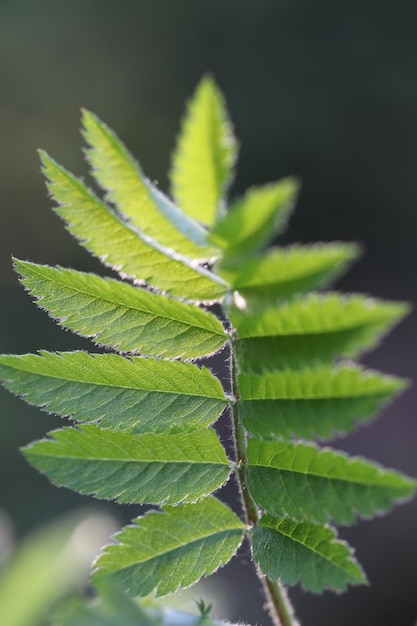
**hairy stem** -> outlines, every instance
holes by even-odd
[[[259,514],[258,509],[248,490],[246,480],[245,471],[247,464],[247,434],[239,418],[238,405],[240,397],[237,379],[237,365],[233,343],[232,342],[231,353],[231,370],[232,390],[235,401],[232,407],[232,416],[236,462],[237,466],[236,475],[247,525],[251,529],[259,523]],[[257,574],[262,584],[267,601],[267,608],[274,626],[299,626],[285,589],[278,581],[273,581],[262,575],[258,569]],[[248,540],[251,544],[251,533],[247,533]]]

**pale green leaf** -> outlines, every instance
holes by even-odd
[[[220,349],[228,338],[221,324],[216,317],[198,307],[177,301],[119,281],[94,275],[61,268],[56,268],[15,260],[15,268],[23,277],[21,282],[38,301],[38,305],[45,309],[63,326],[81,335],[93,338],[95,342],[125,352],[140,352],[147,355],[191,359],[211,354]]]
[[[29,403],[39,406],[45,410],[83,422],[100,422],[100,427],[115,430],[128,430],[134,433],[183,432],[203,428],[216,420],[228,403],[220,383],[206,368],[201,369],[189,363],[132,357],[127,358],[114,354],[94,354],[78,351],[52,353],[44,352],[19,356],[11,355],[0,356],[0,377],[8,389],[21,396]]]
[[[353,523],[356,515],[367,517],[386,511],[396,502],[409,498],[416,489],[417,483],[397,472],[384,470],[378,465],[356,457],[349,458],[345,454],[325,448],[321,449],[309,444],[261,441],[253,438],[249,440],[247,478],[248,488],[255,502],[269,513],[277,517],[289,517],[296,521],[308,521],[318,523],[325,523],[331,518],[337,523]]]
[[[283,230],[293,207],[298,189],[298,184],[295,178],[287,178],[278,182],[250,189],[243,198],[231,205],[229,211],[215,225],[209,236],[211,242],[225,250],[226,256],[238,256],[253,252],[263,247],[277,234]]]
[[[359,254],[359,249],[355,244],[339,243],[327,244],[322,243],[306,246],[295,245],[282,248],[273,248],[264,255],[228,266],[219,264],[216,268],[217,273],[245,298],[260,297],[273,300],[277,298],[286,298],[300,292],[305,292],[324,287],[339,276],[346,268]]]
[[[203,576],[208,576],[227,563],[237,550],[243,538],[244,526],[228,506],[211,497],[192,504],[173,508],[167,506],[162,513],[153,511],[134,520],[134,524],[123,529],[116,537],[118,544],[107,547],[96,563],[97,570],[94,578],[98,580],[103,576],[108,575],[130,595],[137,596],[145,596],[155,589],[157,596],[162,596],[192,585]]]
[[[349,584],[366,584],[366,578],[361,568],[353,556],[351,551],[346,543],[336,539],[336,534],[333,529],[304,522],[298,523],[288,519],[277,519],[265,513],[253,534],[253,557],[263,573],[272,580],[280,579],[282,583],[289,585],[300,583],[305,590],[320,594],[326,589],[331,589],[335,591],[345,591]]]
[[[53,198],[59,205],[55,210],[64,221],[69,232],[75,236],[85,248],[107,265],[120,272],[122,276],[127,276],[141,282],[146,282],[175,296],[197,300],[216,300],[226,292],[227,286],[221,279],[196,263],[178,255],[172,251],[159,245],[121,217],[102,202],[79,180],[56,163],[45,153],[41,152],[44,173],[48,181],[48,188]]]
[[[77,513],[49,524],[32,533],[21,542],[16,551],[6,563],[0,575],[0,625],[5,626],[33,626],[44,625],[51,609],[58,600],[77,589],[87,581],[88,573],[95,552],[108,535],[109,529],[108,520],[96,515],[81,515]]]
[[[200,83],[189,105],[187,114],[183,122],[176,149],[174,153],[171,175],[172,191],[178,205],[184,212],[200,222],[209,226],[213,225],[222,208],[223,198],[231,179],[232,170],[236,159],[237,151],[236,143],[228,117],[222,95],[210,77],[205,77]]]
[[[61,429],[49,433],[50,439],[41,440],[23,448],[23,453],[33,466],[46,475],[55,485],[68,487],[80,493],[124,503],[174,504],[195,500],[216,490],[227,480],[230,472],[230,465],[214,430],[210,429],[182,435],[136,435],[100,429],[93,425]]]
[[[84,110],[82,119],[83,123],[83,135],[90,148],[85,152],[93,170],[92,174],[101,187],[106,191],[106,200],[112,203],[134,225],[146,235],[157,241],[164,247],[175,250],[185,256],[201,259],[210,258],[214,253],[213,247],[209,249],[204,229],[196,222],[187,216],[146,179],[139,165],[130,154],[126,148],[113,132],[91,112]]]
[[[258,310],[232,308],[231,319],[240,339],[236,348],[241,352],[242,367],[246,369],[258,370],[284,368],[298,368],[331,362],[337,356],[352,358],[364,350],[372,348],[390,328],[409,311],[407,304],[383,302],[362,296],[346,296],[334,293],[326,295],[312,294]]]
[[[338,433],[346,433],[359,422],[364,422],[370,418],[397,393],[405,387],[406,381],[351,365],[330,369],[322,367],[311,370],[284,370],[261,374],[241,373],[238,378],[242,400],[239,407],[241,418],[247,430],[252,433],[264,438],[288,438],[294,436],[306,439],[317,437],[322,438],[329,438]]]

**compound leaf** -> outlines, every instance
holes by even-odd
[[[351,365],[330,369],[324,367],[297,371],[286,370],[259,374],[242,372],[239,376],[240,391],[242,399],[239,410],[244,424],[248,431],[260,437],[269,438],[288,438],[294,436],[306,439],[313,437],[329,438],[338,433],[346,433],[359,421],[363,422],[372,417],[379,408],[407,385],[403,380],[362,369],[358,366]]]
[[[227,257],[247,254],[262,248],[279,232],[284,228],[289,214],[293,207],[298,189],[298,182],[293,178],[287,178],[278,182],[250,189],[242,199],[232,204],[229,210],[215,225],[209,236],[210,241],[224,250]]]
[[[272,300],[289,297],[296,293],[305,292],[325,286],[342,274],[350,263],[359,255],[360,249],[355,244],[337,243],[331,244],[316,244],[308,246],[295,245],[284,248],[274,248],[261,256],[234,264],[219,263],[216,267],[216,272],[245,298],[266,298]]]
[[[65,428],[49,433],[50,438],[33,443],[23,449],[23,453],[33,466],[46,475],[55,485],[68,487],[82,494],[89,494],[101,499],[108,499],[123,503],[175,504],[193,501],[214,491],[226,481],[230,472],[230,465],[214,430],[210,429],[182,435],[157,435],[151,434],[139,435],[103,430],[93,425],[87,425],[76,428]]]
[[[93,338],[96,342],[124,352],[140,352],[146,355],[190,359],[208,355],[219,350],[228,338],[222,326],[216,317],[198,307],[167,298],[117,280],[61,268],[56,268],[15,260],[15,268],[22,276],[21,282],[38,301],[39,306],[45,309],[63,326],[81,335]]]
[[[225,107],[223,97],[211,77],[206,76],[200,83],[188,107],[188,112],[183,122],[173,159],[171,175],[172,191],[177,203],[186,214],[208,226],[213,225],[222,207],[223,198],[230,181],[233,167],[236,159],[237,149],[236,143]]]
[[[249,440],[247,478],[249,491],[257,504],[276,517],[289,517],[296,521],[309,521],[315,523],[325,523],[331,518],[337,523],[354,523],[355,513],[363,517],[370,517],[389,509],[393,503],[410,497],[417,486],[416,482],[396,472],[384,470],[378,465],[357,457],[350,458],[345,455],[326,448],[320,450],[313,445],[297,443],[261,441],[253,438]]]
[[[228,507],[211,496],[195,504],[176,507],[165,507],[162,513],[153,511],[134,520],[134,525],[125,527],[116,537],[118,543],[107,547],[96,563],[96,572],[94,578],[98,581],[103,576],[110,576],[127,594],[135,596],[145,596],[155,589],[157,596],[162,596],[191,585],[196,582],[203,576],[209,575],[228,562],[238,549],[243,537],[244,525]]]
[[[134,433],[183,432],[203,428],[215,421],[220,415],[227,403],[223,390],[217,378],[213,376],[207,368],[200,369],[196,366],[188,363],[133,357],[129,359],[115,354],[92,354],[81,351],[50,353],[44,351],[38,354],[0,356],[0,378],[5,381],[5,386],[15,393],[24,397],[26,401],[39,406],[45,410],[83,422],[100,422],[100,427],[115,430],[128,430]]]
[[[277,519],[265,513],[253,534],[253,556],[255,561],[259,566],[263,574],[273,580],[280,579],[284,584],[293,585],[300,583],[305,590],[320,594],[327,588],[337,591],[345,591],[348,584],[366,584],[366,578],[361,568],[353,556],[351,551],[346,543],[336,539],[336,533],[329,526],[319,526],[304,522],[299,523],[289,519]]]
[[[92,173],[97,182],[106,192],[106,200],[114,204],[121,213],[144,234],[159,242],[162,246],[173,249],[185,256],[201,259],[211,258],[214,249],[208,247],[205,231],[199,224],[187,216],[146,179],[139,165],[114,133],[91,112],[84,110],[82,115],[83,127],[83,135],[90,148],[86,150],[87,158],[92,167]]]
[[[226,292],[227,286],[220,278],[193,262],[159,245],[123,219],[102,202],[79,180],[56,163],[46,153],[41,152],[44,173],[48,181],[48,188],[53,198],[59,205],[55,210],[64,221],[69,232],[74,235],[87,250],[106,264],[126,276],[142,282],[146,282],[175,296],[195,300],[216,300]]]
[[[361,352],[374,346],[385,333],[409,311],[408,306],[402,303],[393,303],[383,302],[361,296],[344,296],[335,293],[326,295],[316,294],[296,298],[258,311],[240,310],[235,307],[232,311],[231,320],[240,338],[237,348],[241,353],[242,368],[256,370],[284,368],[298,368],[331,362],[337,356],[352,358]]]

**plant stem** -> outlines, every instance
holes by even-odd
[[[235,401],[232,407],[232,417],[236,462],[237,466],[236,475],[247,525],[251,529],[259,523],[259,514],[258,509],[248,490],[246,481],[245,470],[248,462],[247,455],[247,434],[239,418],[238,405],[240,397],[237,379],[237,365],[233,342],[231,348],[231,369],[232,391]],[[278,581],[272,581],[257,569],[257,574],[262,584],[267,601],[267,608],[274,626],[299,626],[285,589]],[[251,533],[247,533],[248,540],[252,544]]]

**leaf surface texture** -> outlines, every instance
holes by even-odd
[[[93,354],[80,351],[69,353],[54,353],[42,352],[38,355],[33,354],[18,356],[10,355],[0,357],[0,375],[10,390],[45,410],[83,422],[100,422],[100,427],[115,430],[128,430],[134,433],[191,431],[205,427],[215,421],[220,415],[227,403],[223,390],[218,380],[206,368],[200,369],[195,365],[173,361],[137,358],[128,359],[115,354]]]
[[[227,338],[224,329],[216,317],[198,307],[161,296],[123,282],[90,274],[62,268],[54,268],[16,260],[15,267],[22,276],[21,282],[38,300],[38,304],[62,325],[81,335],[93,338],[96,342],[124,352],[138,352],[152,356],[192,359],[214,353],[222,347]]]
[[[228,562],[237,550],[243,538],[244,526],[229,508],[211,496],[192,505],[184,505],[173,508],[165,507],[162,513],[152,512],[135,520],[133,525],[125,527],[116,537],[118,544],[107,547],[96,563],[96,578],[109,574],[130,596],[145,596],[155,589],[157,596],[163,596],[195,583],[203,576],[209,575]]]
[[[229,476],[230,468],[224,451],[213,429],[182,435],[136,435],[99,429],[93,425],[85,425],[78,428],[65,428],[49,433],[50,439],[38,441],[23,449],[24,454],[32,464],[58,486],[64,486],[85,494],[94,494],[97,498],[113,500],[122,503],[176,504],[193,501],[212,492],[223,484]]]
[[[288,519],[278,519],[265,514],[253,534],[253,553],[254,559],[264,574],[272,580],[280,579],[284,584],[293,585],[300,583],[305,590],[320,594],[324,589],[329,588],[335,591],[345,591],[348,584],[362,584],[366,582],[365,576],[346,543],[336,539],[336,534],[330,527],[320,526],[304,522],[298,523]]]
[[[223,207],[223,199],[232,174],[232,169],[236,159],[237,148],[222,96],[210,77],[206,77],[199,85],[189,105],[173,156],[171,175],[172,191],[178,204],[186,214],[208,226],[212,226]]]
[[[296,521],[309,521],[315,523],[324,523],[331,519],[338,523],[354,523],[356,514],[366,518],[387,510],[394,502],[406,499],[412,495],[416,487],[416,483],[398,473],[384,470],[380,466],[359,458],[349,458],[345,455],[326,448],[319,450],[314,445],[262,441],[255,439],[250,439],[248,447],[248,467],[247,472],[248,488],[255,502],[269,513],[277,517],[288,517]]]

